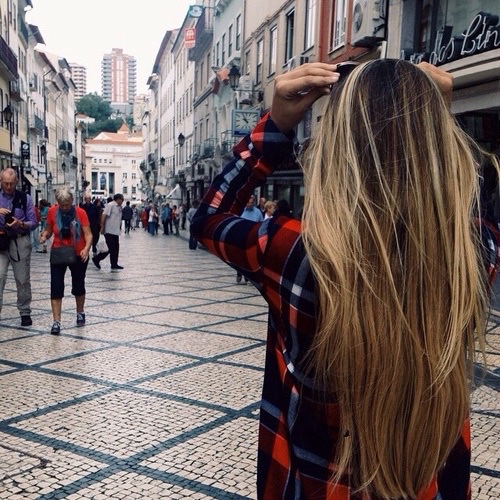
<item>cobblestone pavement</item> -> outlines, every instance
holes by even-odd
[[[69,279],[63,306],[62,331],[59,337],[50,335],[49,270],[47,254],[32,254],[33,327],[21,328],[16,306],[15,286],[9,270],[0,326],[0,499],[250,499],[255,498],[255,467],[258,411],[265,349],[266,305],[252,286],[237,286],[233,271],[203,250],[189,251],[184,231],[180,237],[159,235],[154,238],[140,229],[121,237],[121,263],[126,269],[111,273],[106,259],[100,272],[90,263],[87,275],[87,326],[76,329],[74,300],[69,294]],[[474,499],[500,498],[499,402],[500,356],[500,314],[493,314],[487,354],[488,370],[473,391]]]

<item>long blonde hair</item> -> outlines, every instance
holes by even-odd
[[[479,204],[477,162],[471,140],[459,129],[434,83],[420,68],[403,61],[383,60],[360,65],[332,95],[305,163],[306,197],[302,233],[318,290],[318,331],[309,356],[309,365],[319,386],[328,389],[339,400],[341,435],[348,436],[338,441],[335,481],[348,472],[355,488],[385,498],[413,498],[430,483],[458,439],[469,411],[468,378],[474,354],[475,336],[483,347],[486,310],[485,276],[482,268],[478,240],[472,221]]]

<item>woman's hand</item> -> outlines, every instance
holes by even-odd
[[[453,75],[427,62],[422,62],[417,65],[419,69],[425,72],[435,83],[441,92],[446,102],[450,105],[451,101],[453,86]]]
[[[80,257],[83,263],[89,259],[89,250],[91,249],[85,248],[83,249],[82,249],[80,253]]]
[[[270,115],[274,123],[281,132],[286,133],[292,130],[303,118],[307,111],[317,99],[330,93],[330,86],[338,81],[340,75],[335,72],[337,66],[333,64],[321,63],[307,63],[293,70],[276,77],[274,95]]]

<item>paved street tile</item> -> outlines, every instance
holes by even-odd
[[[61,336],[50,336],[49,264],[47,254],[32,254],[33,327],[21,328],[12,271],[8,275],[0,326],[0,500],[211,499],[256,499],[255,483],[258,415],[266,347],[267,308],[254,285],[236,285],[234,271],[202,250],[189,251],[185,230],[180,237],[152,237],[140,230],[121,238],[120,263],[126,269],[110,273],[108,258],[100,271],[90,264],[87,274],[86,326],[80,329],[75,326],[75,300],[69,293],[71,285],[68,273],[63,308]],[[486,351],[487,370],[482,377],[477,370],[476,387],[472,393],[473,499],[486,500],[500,499],[500,397],[500,314],[494,310],[490,321]]]

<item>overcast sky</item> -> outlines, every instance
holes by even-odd
[[[122,48],[126,54],[133,56],[137,59],[137,89],[139,94],[147,91],[147,80],[151,73],[161,42],[166,31],[180,27],[186,15],[189,6],[200,2],[192,0],[32,0],[34,8],[27,12],[26,19],[28,23],[38,26],[45,42],[46,50],[64,58],[69,62],[74,62],[87,67],[87,92],[97,92],[101,95],[101,63],[103,55],[110,52],[114,48]]]

